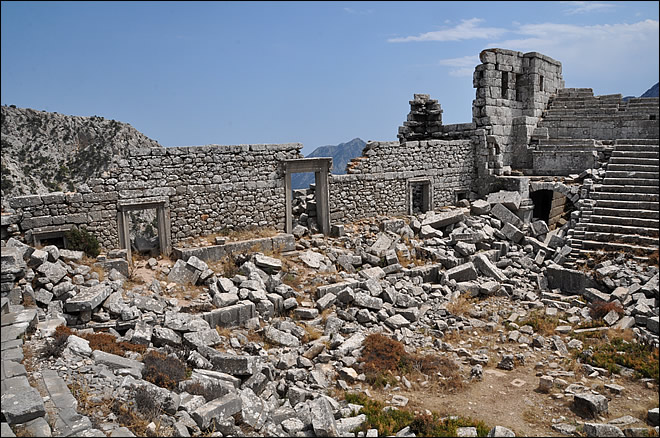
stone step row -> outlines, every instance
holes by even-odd
[[[620,185],[611,184],[605,185],[601,184],[593,185],[593,191],[596,192],[619,193],[653,193],[655,194],[660,193],[660,189],[656,186],[650,185],[641,186],[629,185]]]
[[[586,121],[590,123],[595,122],[599,122],[603,123],[605,127],[616,128],[613,124],[613,115],[606,112],[595,114],[587,114],[578,112],[570,114],[557,114],[550,112],[545,114],[543,120],[539,122],[539,126],[545,126],[548,122],[552,122],[556,121],[561,122],[572,122],[572,127],[578,127],[577,122],[582,121]],[[618,111],[614,117],[617,123],[620,123],[628,121],[636,122],[640,122],[640,114],[636,114],[635,112],[626,112]]]
[[[660,194],[656,193],[648,193],[626,192],[611,192],[595,191],[591,193],[591,199],[598,200],[607,200],[630,201],[653,202],[657,203],[660,199]]]
[[[581,242],[581,249],[591,252],[595,250],[613,251],[618,252],[650,254],[658,250],[657,241],[655,246],[650,246],[636,245],[624,243],[603,242],[599,241],[583,240]]]
[[[603,185],[624,185],[647,186],[658,186],[658,178],[643,178],[625,177],[621,177],[609,178],[606,176],[603,180]]]
[[[623,163],[619,163],[610,161],[607,167],[607,171],[622,172],[645,172],[658,173],[658,167],[657,163],[645,164]]]
[[[635,234],[641,236],[645,236],[658,238],[659,234],[658,228],[651,228],[632,226],[616,225],[591,222],[588,222],[584,224],[585,231],[616,234]]]
[[[639,157],[631,155],[620,155],[616,156],[612,155],[609,161],[609,165],[614,165],[625,164],[632,165],[653,166],[657,169],[660,163],[660,159],[656,157]]]
[[[597,201],[596,207],[607,208],[615,208],[619,209],[632,210],[639,209],[651,211],[659,211],[659,206],[658,202],[650,201],[626,200],[601,199]]]
[[[583,240],[606,242],[611,242],[636,245],[650,247],[654,245],[658,247],[658,237],[642,236],[636,234],[606,233],[591,231],[584,231]]]
[[[606,225],[610,225],[630,227],[651,228],[657,228],[660,221],[656,218],[654,218],[625,217],[596,214],[592,214],[589,219],[589,223],[596,223]]]
[[[632,145],[656,145],[660,144],[659,138],[653,139],[645,138],[643,139],[618,139],[614,142],[617,146]]]
[[[612,152],[612,157],[635,158],[641,158],[658,159],[659,155],[658,151],[644,150],[631,151],[629,150],[622,150],[618,148]],[[639,148],[644,147],[643,145]]]
[[[648,172],[644,171],[627,171],[609,170],[609,167],[605,175],[605,179],[611,178],[612,179],[621,178],[644,179],[655,180],[655,184],[657,185],[657,182],[660,177],[659,172],[655,171]]]
[[[659,212],[656,210],[628,209],[600,207],[598,205],[594,207],[593,212],[594,215],[619,217],[651,219],[657,220],[659,217]]]
[[[616,143],[615,147],[617,151],[629,151],[638,152],[645,151],[654,152],[658,152],[660,149],[659,145],[656,143],[646,143],[637,142],[633,143],[627,144]]]

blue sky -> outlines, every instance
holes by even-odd
[[[397,128],[406,118],[413,93],[427,93],[442,104],[444,124],[471,122],[472,72],[484,47],[500,47],[524,52],[538,51],[562,62],[566,87],[591,87],[596,94],[640,95],[658,81],[659,2],[184,2],[1,2],[1,103],[73,115],[100,116],[128,123],[165,146],[302,142],[305,155],[318,146],[336,144],[358,137],[367,140],[396,140]]]

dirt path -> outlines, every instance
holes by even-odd
[[[539,379],[533,365],[517,366],[513,371],[506,371],[490,367],[484,369],[483,380],[470,383],[456,393],[441,393],[414,385],[412,390],[405,390],[394,392],[409,398],[408,408],[422,412],[426,409],[437,412],[443,416],[456,415],[483,421],[490,427],[497,425],[506,427],[514,431],[517,436],[564,436],[551,428],[554,419],[566,418],[556,421],[571,424],[588,421],[576,415],[571,409],[573,397],[569,395],[559,399],[554,398],[555,394],[564,394],[559,390],[555,390],[553,394],[546,394],[537,391]],[[610,380],[587,379],[586,383],[582,382],[588,388],[595,384],[599,385],[599,392],[609,398],[609,416],[594,422],[605,422],[628,415],[645,420],[647,410],[657,405],[658,392],[648,388],[644,382],[619,378],[616,383],[626,388],[621,395],[614,395],[601,386]],[[371,391],[380,400],[391,399],[392,391]],[[643,421],[620,427],[648,427]],[[580,379],[566,379],[571,383]]]

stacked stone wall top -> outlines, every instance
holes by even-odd
[[[143,202],[151,198],[166,198],[171,218],[172,241],[218,232],[225,228],[243,228],[253,226],[273,226],[283,230],[284,222],[284,172],[281,164],[283,160],[301,158],[301,143],[211,146],[136,149],[131,155],[97,178],[89,179],[85,193],[56,193],[15,197],[8,202],[20,219],[19,226],[23,232],[44,227],[67,224],[85,227],[97,237],[103,248],[111,249],[119,247],[117,218],[118,204],[125,201]]]
[[[409,181],[426,181],[431,187],[433,208],[454,203],[454,191],[471,190],[474,176],[474,148],[472,139],[460,139],[458,140],[438,140],[399,142],[369,142],[363,152],[363,156],[355,159],[347,165],[347,175],[331,175],[329,183],[331,216],[332,220],[351,220],[381,214],[407,214],[410,200]]]

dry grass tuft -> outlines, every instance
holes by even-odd
[[[473,305],[476,301],[476,299],[470,299],[466,294],[462,294],[456,299],[448,303],[446,307],[449,312],[454,315],[461,316],[467,313],[472,309]]]

